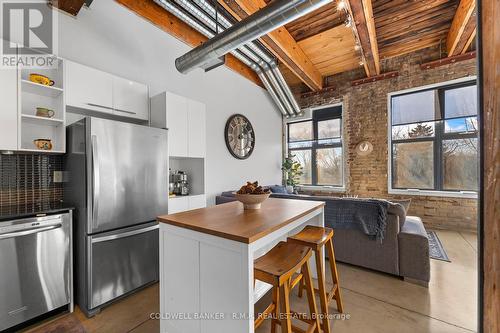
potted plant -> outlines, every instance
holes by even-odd
[[[300,177],[303,173],[301,164],[294,160],[295,155],[290,154],[289,152],[288,157],[285,158],[282,164],[282,170],[284,174],[284,181],[287,188],[287,192],[292,193],[294,192],[295,188],[300,182]]]

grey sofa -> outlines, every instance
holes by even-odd
[[[387,224],[384,239],[382,243],[370,238],[359,230],[347,229],[336,229],[334,239],[335,254],[338,261],[347,263],[399,276],[410,282],[427,286],[430,279],[429,245],[426,231],[420,217],[406,216],[402,207],[398,208],[399,204],[390,204],[387,213]],[[344,199],[332,197],[324,197],[301,195],[279,194],[273,193],[270,197],[306,200],[323,200],[327,205],[335,205],[336,201]],[[216,205],[234,201],[234,191],[227,191],[216,197]],[[332,222],[325,215],[325,226],[331,226]]]

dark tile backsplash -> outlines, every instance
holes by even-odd
[[[62,183],[53,183],[54,171],[62,171],[62,156],[58,155],[53,155],[17,154],[15,155],[0,155],[0,209],[4,210],[13,207],[25,206],[26,208],[34,206],[43,206],[49,203],[58,202],[62,200],[63,196],[63,187]]]

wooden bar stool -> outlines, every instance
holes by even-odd
[[[315,258],[318,277],[318,289],[313,289],[319,293],[321,309],[324,316],[323,325],[323,330],[327,333],[331,332],[330,324],[328,319],[328,304],[334,299],[336,300],[338,312],[343,313],[343,307],[339,283],[338,273],[335,260],[333,241],[334,230],[326,227],[306,226],[302,231],[295,235],[288,238],[288,243],[297,244],[309,247],[315,254]],[[323,247],[325,247],[329,258],[332,277],[334,285],[330,292],[326,292],[325,274],[322,259],[321,261]],[[301,278],[299,288],[299,297],[302,297],[302,293],[304,286],[304,282]]]
[[[256,330],[262,324],[268,314],[272,314],[271,332],[276,333],[276,325],[281,325],[281,333],[290,333],[296,331],[305,332],[291,325],[291,317],[294,313],[290,308],[289,294],[293,286],[301,281],[305,281],[305,288],[307,292],[309,307],[311,318],[307,319],[300,319],[310,325],[306,333],[316,332],[320,333],[320,325],[315,300],[311,274],[308,262],[312,255],[312,250],[308,247],[297,244],[293,244],[285,242],[280,242],[276,246],[263,256],[254,261],[254,278],[272,285],[273,287],[272,303],[266,308],[260,317],[256,319],[254,325]],[[293,280],[294,274],[300,270],[301,273]]]

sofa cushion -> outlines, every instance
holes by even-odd
[[[401,230],[398,236],[399,242],[399,266],[400,274],[405,277],[426,282],[430,281],[430,269],[429,246],[427,232],[420,218],[413,216],[407,216],[405,224],[401,226]]]
[[[270,189],[272,193],[285,194],[287,194],[288,193],[285,186],[281,185],[272,185],[268,188]]]
[[[226,197],[235,197],[235,191],[224,191],[226,192],[222,192],[221,195],[221,196]]]

